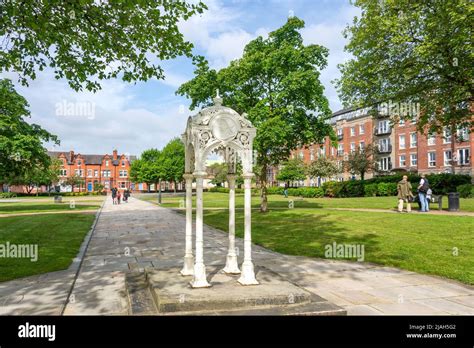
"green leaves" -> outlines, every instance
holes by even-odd
[[[30,114],[26,100],[16,92],[10,80],[3,78],[0,82],[0,182],[9,182],[17,177],[21,176],[35,168],[48,168],[51,162],[46,150],[43,146],[43,142],[51,141],[59,145],[59,139],[45,130],[38,125],[26,122],[24,118],[29,116]]]
[[[306,177],[306,167],[303,161],[298,158],[294,158],[296,159],[291,159],[287,161],[283,164],[283,168],[278,172],[277,180],[288,182],[291,181],[295,181],[304,180]]]
[[[471,129],[474,125],[470,108],[473,102],[474,82],[474,63],[472,25],[474,18],[474,6],[468,1],[464,0],[388,1],[378,2],[370,0],[358,0],[354,3],[362,9],[362,17],[357,19],[345,32],[350,39],[346,48],[355,58],[340,66],[342,78],[336,81],[340,96],[347,106],[372,106],[381,102],[406,102],[419,103],[421,111],[417,124],[419,131],[438,133],[447,125]]]
[[[164,79],[162,67],[153,64],[153,60],[171,59],[182,55],[191,56],[192,44],[185,41],[178,29],[178,22],[196,14],[202,13],[207,7],[201,2],[187,2],[183,0],[174,0],[138,1],[134,0],[112,1],[98,1],[90,0],[72,1],[51,0],[47,1],[4,1],[0,3],[0,36],[2,36],[0,55],[0,71],[16,71],[20,82],[28,86],[28,79],[35,79],[37,71],[51,66],[57,79],[66,78],[72,89],[79,91],[85,88],[91,92],[100,89],[100,80],[114,78],[121,76],[124,81],[145,81],[152,78]]]

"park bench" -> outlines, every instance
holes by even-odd
[[[431,199],[429,201],[430,205],[432,203],[438,203],[438,210],[442,210],[442,200],[443,196],[441,195],[436,195],[432,194],[431,197]],[[419,197],[417,194],[414,201],[418,203],[418,204],[421,209],[421,205],[419,201]]]

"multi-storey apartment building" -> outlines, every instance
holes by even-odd
[[[84,183],[83,187],[86,191],[91,192],[95,190],[95,185],[99,184],[103,185],[106,191],[110,191],[114,186],[120,189],[129,189],[134,190],[139,189],[129,180],[131,162],[137,158],[134,156],[127,156],[124,154],[119,155],[117,150],[113,150],[112,154],[99,155],[95,154],[75,154],[74,151],[64,152],[47,152],[51,157],[59,159],[62,162],[60,172],[60,178],[59,185],[62,190],[71,190],[71,188],[64,184],[68,177],[76,176],[81,178]],[[75,187],[74,191],[80,190],[80,187]]]
[[[323,144],[311,144],[296,150],[291,154],[292,158],[298,157],[308,164],[318,156],[329,156],[333,158],[340,164],[348,158],[349,154],[357,149],[361,149],[370,144],[376,149],[376,158],[377,170],[366,174],[366,179],[375,175],[388,174],[395,171],[402,171],[424,173],[439,173],[452,172],[452,160],[454,160],[455,173],[474,174],[472,156],[474,149],[474,133],[465,129],[459,130],[455,139],[455,144],[451,143],[453,137],[446,131],[442,133],[428,136],[420,134],[417,130],[415,122],[405,121],[394,122],[388,115],[379,111],[375,117],[369,114],[369,109],[344,109],[333,114],[330,121],[334,128],[337,138],[337,145],[333,147],[328,138]],[[349,172],[345,171],[333,178],[310,178],[294,184],[303,186],[317,186],[328,180],[347,180],[354,177]],[[454,145],[454,154],[451,146]]]

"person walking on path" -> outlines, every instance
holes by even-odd
[[[429,202],[427,198],[427,193],[429,189],[429,183],[425,176],[425,174],[421,174],[421,179],[418,188],[418,195],[420,203],[421,211],[422,212],[428,212],[429,210]]]
[[[123,199],[124,202],[128,203],[128,197],[130,196],[130,192],[127,188],[124,192]]]
[[[113,187],[111,191],[113,203],[115,206],[116,202],[117,192],[117,188]]]
[[[404,202],[406,202],[407,206],[406,207],[407,213],[411,213],[411,203],[413,200],[412,186],[410,182],[409,183],[408,178],[405,174],[400,182],[398,182],[397,188],[398,196],[397,194],[398,202],[398,211],[401,212],[403,211]]]
[[[121,192],[119,191],[117,191],[117,204],[120,204],[121,196]]]

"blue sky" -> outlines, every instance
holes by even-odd
[[[134,84],[113,80],[103,82],[101,91],[95,94],[88,92],[77,93],[71,90],[65,81],[55,79],[50,71],[43,72],[29,87],[17,86],[17,90],[28,100],[32,114],[32,120],[60,137],[61,145],[55,147],[48,145],[48,149],[66,151],[73,150],[77,153],[111,153],[115,147],[119,152],[138,155],[144,150],[152,147],[161,148],[172,138],[178,136],[183,132],[187,117],[194,112],[188,110],[189,103],[187,99],[176,96],[175,92],[179,85],[193,77],[193,67],[189,58],[179,58],[172,61],[162,62],[167,78],[163,81],[153,80]],[[203,15],[194,17],[179,26],[185,37],[195,45],[194,52],[205,56],[213,68],[222,68],[232,60],[240,57],[244,47],[248,42],[260,35],[264,36],[284,24],[290,12],[304,20],[306,25],[302,32],[305,43],[321,44],[330,50],[327,68],[322,71],[321,79],[326,89],[326,95],[334,112],[342,106],[330,81],[340,76],[337,65],[350,57],[342,50],[346,42],[342,35],[342,30],[360,12],[346,0],[204,0],[209,9]],[[57,111],[61,105],[76,105],[84,103],[93,108],[93,112],[86,115],[69,115]],[[15,82],[17,78],[11,74],[2,74]]]

